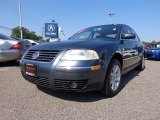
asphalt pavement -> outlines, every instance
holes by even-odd
[[[57,92],[47,89],[42,88],[38,88],[34,85],[28,82],[22,78],[18,64],[14,62],[4,63],[0,63],[0,120],[144,120],[160,120],[160,61],[152,61],[146,60],[146,69],[141,72],[134,70],[127,75],[123,76],[123,84],[120,93],[116,96],[112,98],[106,98],[99,92],[72,93],[64,92]]]

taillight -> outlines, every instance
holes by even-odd
[[[20,42],[10,48],[11,49],[19,49],[17,50],[22,49],[23,49],[23,46]]]

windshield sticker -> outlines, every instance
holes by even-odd
[[[81,30],[76,33],[78,34],[82,32],[86,30],[85,29],[81,29]]]

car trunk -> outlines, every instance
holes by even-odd
[[[0,50],[8,50],[13,46],[17,44],[19,42],[16,40],[4,40],[0,39]]]

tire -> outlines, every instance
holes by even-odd
[[[122,76],[121,71],[121,65],[119,61],[120,60],[114,59],[110,62],[110,63],[107,71],[105,80],[104,85],[103,91],[104,95],[108,97],[112,97],[119,93],[121,84],[121,80]],[[117,78],[116,76],[117,74]]]
[[[137,68],[137,70],[142,71],[145,69],[145,59],[144,54],[141,59],[141,63],[140,64]]]

